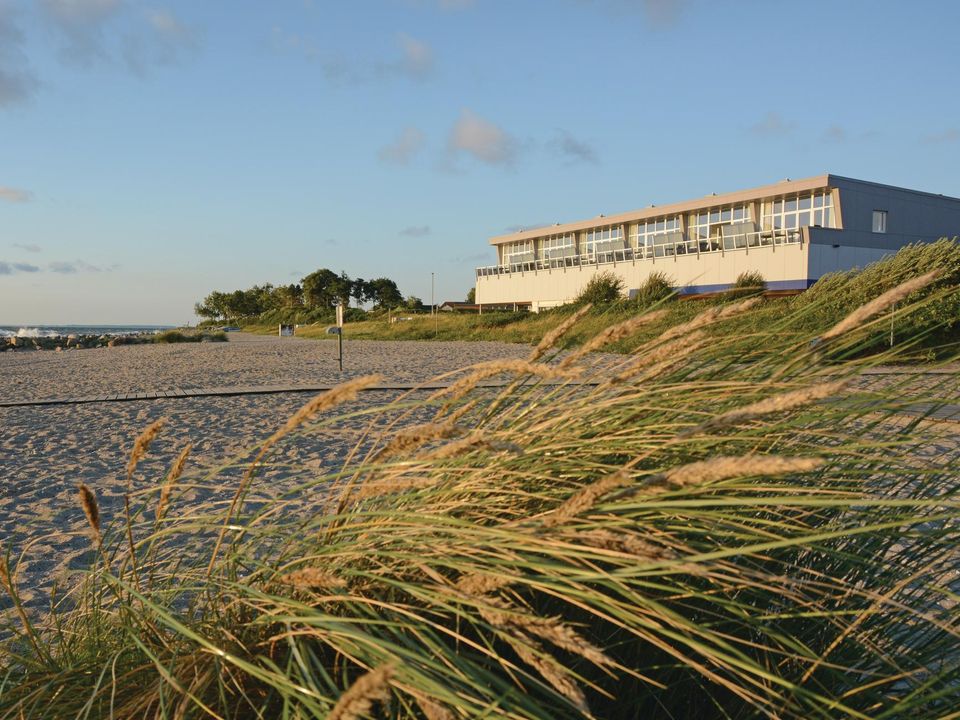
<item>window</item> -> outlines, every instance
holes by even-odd
[[[532,262],[533,244],[532,240],[526,240],[509,243],[503,246],[503,265],[511,266]]]
[[[676,242],[676,236],[680,229],[680,216],[672,216],[640,221],[634,231],[631,244],[637,252],[637,257],[652,257],[654,253],[654,246],[658,247],[657,258],[665,254],[673,255]]]
[[[778,243],[784,239],[789,242],[795,241],[799,236],[796,230],[801,227],[806,226],[833,227],[832,195],[830,190],[825,189],[811,193],[783,197],[764,201],[762,207],[762,230],[768,233],[772,231],[791,231],[784,233],[774,232],[774,238]]]
[[[688,215],[687,226],[688,252],[707,252],[718,251],[724,226],[735,225],[742,227],[743,223],[750,222],[750,206],[745,204],[699,211]],[[743,238],[740,247],[744,247],[747,239]]]
[[[539,259],[554,266],[560,264],[562,265],[566,259],[571,258],[575,253],[575,237],[573,233],[566,233],[568,234],[554,235],[540,239],[538,244],[539,250]]]
[[[883,210],[874,210],[873,213],[872,228],[872,232],[877,233],[887,233],[887,211]]]
[[[582,254],[587,256],[588,260],[593,262],[598,254],[608,254],[615,250],[622,250],[622,244],[621,243],[623,235],[621,226],[610,227],[590,230],[585,233],[583,249]]]

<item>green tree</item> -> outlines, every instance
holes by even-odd
[[[412,295],[405,298],[404,305],[406,309],[417,312],[425,310],[425,307],[421,299]]]
[[[303,307],[303,292],[301,286],[296,284],[290,284],[285,286],[281,286],[274,288],[271,298],[271,308],[276,309],[298,309]]]
[[[476,301],[475,297],[476,291],[475,287],[471,287],[468,291],[466,295],[466,302],[473,305]]]
[[[334,289],[341,278],[329,269],[321,268],[303,278],[301,282],[305,304],[309,309],[330,307],[334,305],[337,296]]]
[[[403,297],[397,285],[394,281],[387,278],[378,278],[370,281],[370,295],[369,299],[373,301],[375,307],[380,308],[391,308],[398,307],[403,304]]]
[[[356,302],[358,308],[361,307],[363,302],[369,299],[369,283],[360,277],[352,281],[350,294]]]

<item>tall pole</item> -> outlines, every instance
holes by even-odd
[[[435,322],[435,336],[437,335],[438,329],[437,325],[438,323],[438,319],[436,313],[436,309],[434,296],[435,274],[434,272],[431,272],[431,314],[433,315]]]

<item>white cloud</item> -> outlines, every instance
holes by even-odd
[[[82,260],[76,260],[74,261],[54,261],[48,264],[48,269],[52,272],[63,274],[74,274],[80,272],[101,272],[105,269],[92,265]]]
[[[26,190],[10,187],[0,186],[0,200],[4,200],[8,202],[19,203],[27,202],[31,200],[33,196],[32,193]]]
[[[431,227],[428,225],[423,225],[419,226],[409,226],[400,231],[400,235],[411,237],[424,237],[430,235],[432,231]]]
[[[393,142],[381,148],[378,154],[379,158],[383,162],[401,165],[407,165],[419,153],[424,144],[425,138],[423,133],[416,127],[410,126],[403,130]]]
[[[179,20],[171,11],[160,9],[146,12],[144,16],[146,31],[135,31],[126,36],[123,51],[124,60],[132,71],[140,75],[145,74],[148,67],[152,65],[166,66],[174,64],[180,60],[182,56],[197,51],[199,44],[194,30]]]
[[[434,63],[433,52],[427,44],[401,32],[398,39],[402,52],[402,58],[398,66],[399,70],[412,77],[419,78],[425,77],[433,71]]]
[[[19,243],[13,243],[12,246],[33,253],[38,253],[42,251],[42,249],[39,245],[35,244]]]
[[[499,126],[481,117],[468,109],[463,109],[459,118],[451,130],[448,141],[448,151],[453,157],[463,152],[488,165],[511,166],[515,161],[518,153],[518,142]]]
[[[580,163],[595,164],[599,162],[595,149],[588,143],[575,137],[565,130],[560,130],[558,134],[548,142],[548,147],[552,152],[571,164]]]
[[[31,264],[18,262],[11,263],[4,261],[0,261],[0,275],[11,275],[18,272],[29,273],[35,273],[40,271],[39,267]]]
[[[5,5],[0,4],[0,107],[13,104],[27,100],[36,90],[38,83],[28,65],[22,48],[24,39],[22,34]]]
[[[960,130],[954,127],[952,127],[940,132],[926,135],[923,139],[924,142],[930,144],[945,144],[954,143],[960,140]]]
[[[780,114],[774,111],[769,111],[761,120],[749,127],[749,132],[754,135],[759,136],[778,136],[787,134],[791,131],[793,126],[786,121]]]
[[[124,0],[39,0],[40,4],[49,20],[62,37],[64,43],[61,49],[61,57],[66,61],[84,66],[88,66],[99,60],[104,60],[108,58],[104,40],[104,28],[123,8]]]

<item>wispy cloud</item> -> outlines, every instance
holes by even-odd
[[[421,150],[425,141],[425,136],[417,127],[409,126],[403,130],[395,140],[379,150],[378,157],[382,162],[400,165],[407,165]]]
[[[73,261],[54,261],[48,264],[48,269],[52,272],[61,274],[90,273],[97,273],[105,271],[104,268],[90,264],[82,260],[77,260]]]
[[[496,166],[513,166],[519,153],[519,142],[501,127],[481,117],[469,109],[464,109],[450,132],[447,145],[449,157],[454,158],[464,153],[486,164]]]
[[[17,273],[35,273],[40,271],[39,267],[28,263],[0,261],[0,275],[11,275]]]
[[[841,143],[848,140],[848,134],[846,130],[843,126],[836,124],[832,124],[823,132],[822,139],[827,142]]]
[[[422,225],[418,226],[409,226],[400,231],[400,235],[411,237],[424,237],[430,235],[432,231],[431,227],[428,225]]]
[[[951,127],[940,132],[928,134],[922,138],[922,142],[929,144],[948,144],[960,141],[960,129],[955,127]]]
[[[109,59],[105,43],[105,27],[123,8],[124,0],[39,0],[40,5],[51,24],[62,38],[61,57],[65,62],[82,66],[89,66],[98,61]]]
[[[39,245],[35,244],[19,243],[13,243],[12,246],[26,251],[32,253],[38,253],[42,251],[42,249]]]
[[[0,186],[0,200],[15,203],[22,203],[30,201],[34,195],[29,191],[17,188]]]
[[[748,128],[748,131],[752,134],[759,137],[765,137],[782,136],[788,134],[792,131],[793,126],[789,123],[776,111],[770,111],[759,121]]]
[[[548,142],[547,147],[555,154],[570,164],[584,163],[589,164],[598,164],[599,160],[595,149],[588,143],[575,137],[565,130],[560,130],[557,135]]]
[[[402,33],[397,37],[401,50],[402,56],[397,62],[387,66],[387,70],[418,79],[423,79],[430,75],[434,68],[434,59],[433,52],[429,45],[406,34]]]
[[[33,95],[39,85],[38,81],[30,69],[23,51],[23,35],[13,18],[12,13],[6,5],[0,3],[0,107],[6,106],[25,101]]]
[[[144,32],[133,32],[127,35],[124,43],[123,56],[128,67],[137,75],[144,75],[151,65],[165,66],[174,65],[186,55],[196,52],[199,48],[199,42],[195,30],[185,24],[169,10],[161,9],[144,12]]]

